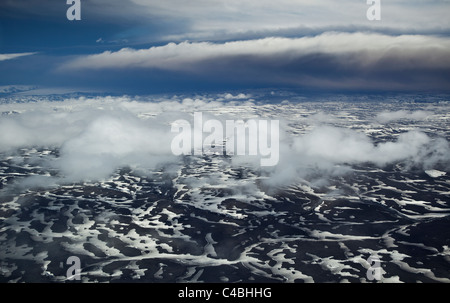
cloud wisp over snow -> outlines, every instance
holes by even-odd
[[[58,156],[52,153],[46,153],[34,159],[18,156],[15,161],[30,161],[38,166],[56,172],[51,176],[36,175],[28,178],[24,184],[45,186],[83,181],[99,181],[109,178],[118,168],[129,167],[143,174],[149,174],[163,167],[179,167],[183,166],[182,156],[174,156],[171,150],[171,142],[175,135],[171,130],[171,123],[181,118],[191,120],[193,111],[210,110],[207,116],[220,120],[234,116],[233,112],[237,110],[240,116],[251,108],[258,108],[252,101],[233,101],[224,103],[208,98],[193,100],[166,100],[154,103],[134,102],[127,98],[99,98],[88,100],[75,99],[57,103],[48,102],[2,105],[0,109],[4,112],[13,107],[17,113],[5,116],[0,122],[0,152],[14,157],[20,148],[54,149],[58,150]],[[325,180],[328,176],[343,175],[351,170],[351,165],[368,163],[381,167],[391,163],[404,162],[407,166],[431,169],[438,163],[450,165],[450,146],[447,140],[441,137],[433,138],[418,130],[403,132],[393,141],[375,143],[367,134],[356,130],[314,122],[315,115],[310,116],[312,129],[304,134],[293,136],[289,134],[288,125],[289,121],[282,118],[280,133],[280,161],[277,166],[264,168],[259,165],[259,159],[246,156],[232,156],[230,160],[223,159],[222,167],[237,167],[242,166],[255,171],[264,170],[268,178],[265,182],[271,186],[287,185],[302,178],[307,179],[319,175]],[[419,111],[417,115],[413,112],[408,116],[425,119]],[[220,108],[221,115],[213,113]],[[377,124],[375,115],[373,122]]]
[[[398,110],[400,111],[386,112],[382,112],[378,114],[376,118],[379,122],[384,123],[388,123],[392,121],[394,121],[402,119],[417,120],[421,120],[425,119],[431,115],[433,113],[426,111],[421,110],[419,111],[414,111],[414,112],[403,110]]]

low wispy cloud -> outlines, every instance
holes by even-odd
[[[191,122],[193,112],[206,110],[205,117],[222,121],[229,118],[242,119],[243,114],[258,107],[244,94],[225,94],[220,96],[194,99],[166,99],[159,102],[136,102],[127,97],[66,100],[62,102],[46,102],[19,104],[7,104],[0,106],[1,112],[10,113],[13,108],[15,113],[4,115],[0,121],[0,153],[18,161],[26,161],[46,170],[54,172],[51,176],[35,175],[25,181],[26,186],[40,186],[85,181],[99,181],[107,179],[120,168],[128,167],[145,175],[165,167],[180,168],[183,164],[182,156],[175,156],[171,149],[172,140],[176,134],[171,132],[171,123],[182,118]],[[376,143],[366,133],[348,128],[327,125],[313,121],[317,115],[311,114],[310,129],[301,135],[292,135],[289,128],[289,120],[280,117],[279,164],[271,167],[261,167],[258,156],[234,156],[220,159],[220,167],[245,167],[254,171],[265,171],[265,184],[276,187],[288,185],[301,179],[312,181],[325,180],[331,176],[342,176],[352,170],[352,165],[369,164],[381,167],[394,163],[402,162],[408,167],[418,167],[422,169],[433,169],[438,164],[450,170],[450,145],[444,137],[432,137],[418,130],[405,131],[389,140]],[[23,148],[49,150],[57,150],[57,154],[48,152],[32,158],[16,155]],[[259,117],[254,113],[249,113],[254,119]]]
[[[28,52],[26,53],[16,53],[4,54],[0,54],[0,61],[10,60],[13,59],[25,56],[28,56],[36,54],[35,52]]]

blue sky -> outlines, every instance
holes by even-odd
[[[65,14],[70,6],[64,0],[5,0],[0,3],[0,86],[27,85],[54,89],[58,88],[131,94],[253,88],[292,88],[308,91],[345,91],[349,92],[416,91],[449,92],[450,88],[450,1],[381,1],[381,21],[369,21],[365,15],[370,6],[365,1],[253,0],[193,0],[189,1],[175,0],[81,0],[81,21],[68,21]]]

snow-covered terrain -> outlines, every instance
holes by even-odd
[[[76,256],[81,259],[81,281],[193,282],[366,282],[370,256],[377,256],[381,262],[382,282],[450,282],[450,102],[436,97],[430,102],[408,98],[370,100],[342,97],[314,100],[274,92],[267,94],[225,94],[182,97],[84,97],[47,102],[42,96],[32,102],[11,102],[0,103],[0,282],[66,281],[67,257]],[[218,119],[276,119],[280,121],[280,161],[276,167],[262,167],[251,157],[215,155],[174,156],[170,150],[170,123],[180,118],[190,120],[194,111]]]

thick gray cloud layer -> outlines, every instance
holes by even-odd
[[[132,0],[132,2],[141,6],[148,13],[186,21],[190,26],[185,32],[171,38],[184,38],[191,39],[195,37],[206,39],[218,34],[237,33],[265,30],[269,31],[289,28],[304,27],[320,28],[334,26],[371,26],[375,30],[380,27],[395,28],[401,28],[405,30],[436,30],[449,27],[450,23],[447,16],[450,5],[449,1],[423,1],[419,0],[403,1],[382,1],[382,23],[369,23],[366,17],[366,12],[370,6],[364,1],[343,0],[338,2],[330,0],[315,1],[307,0],[283,0],[279,1],[259,0],[237,0],[225,1],[217,0],[207,1],[199,0],[189,1],[189,5],[185,6],[185,1],[180,0],[160,1]]]
[[[369,5],[364,1],[343,0],[338,1],[283,0],[279,1],[257,0],[194,0],[190,1],[174,0],[159,1],[137,0],[82,0],[82,21],[70,22],[64,17],[68,6],[65,2],[21,0],[0,3],[0,16],[12,30],[9,41],[21,47],[18,51],[12,46],[2,53],[34,52],[33,43],[45,49],[58,48],[61,56],[42,54],[42,58],[34,60],[35,56],[1,63],[9,78],[0,82],[4,85],[18,84],[91,87],[102,89],[124,87],[124,91],[150,87],[166,87],[174,90],[181,86],[202,89],[244,87],[285,86],[316,89],[385,90],[433,90],[446,91],[450,90],[449,46],[450,20],[447,15],[450,8],[450,1],[397,0],[381,2],[381,21],[368,21],[366,15]],[[53,24],[49,35],[48,24]],[[15,26],[24,20],[23,26]]]
[[[448,13],[450,6],[450,2],[446,0],[427,1],[419,0],[401,0],[381,1],[381,22],[369,22],[365,16],[369,6],[365,1],[343,0],[338,2],[330,0],[313,1],[309,0],[281,0],[277,1],[261,0],[187,0],[82,0],[82,14],[85,22],[92,22],[96,20],[101,22],[137,24],[143,24],[166,23],[170,30],[162,30],[164,40],[202,39],[207,40],[216,39],[220,36],[229,36],[260,31],[274,31],[292,28],[326,28],[347,26],[358,27],[370,27],[375,30],[382,28],[401,29],[405,31],[439,31],[450,28]],[[50,0],[37,1],[29,0],[14,1],[7,0],[0,2],[0,12],[19,11],[28,16],[42,16],[46,18],[56,18],[67,9],[66,1],[57,2]],[[152,32],[147,36],[153,36]]]
[[[397,60],[401,68],[450,68],[449,52],[450,44],[450,38],[429,37],[418,35],[389,36],[378,34],[350,33],[338,33],[332,32],[313,37],[293,38],[267,38],[263,39],[220,43],[198,42],[194,43],[184,42],[178,44],[172,43],[162,46],[139,50],[128,48],[115,52],[108,51],[100,54],[84,56],[69,63],[64,67],[71,69],[126,68],[146,67],[151,68],[181,70],[195,69],[199,63],[242,56],[273,60],[282,65],[308,56],[320,54],[338,56],[349,56],[348,61],[361,68],[369,69],[384,61]]]
[[[201,42],[191,42],[173,43],[147,49],[137,49],[125,48],[115,52],[108,51],[98,54],[79,57],[63,65],[61,70],[145,69],[187,73],[228,80],[237,79],[248,82],[256,81],[266,83],[330,88],[398,89],[420,89],[449,88],[450,74],[450,39],[445,37],[414,35],[391,36],[382,34],[354,33],[341,33],[331,32],[312,37],[292,38],[269,38],[221,43]]]

